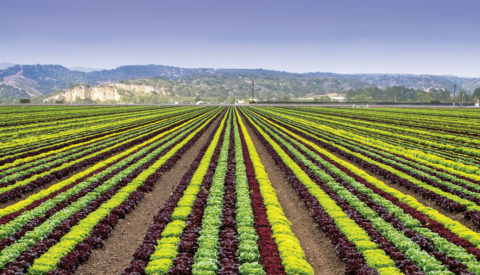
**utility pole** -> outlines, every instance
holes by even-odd
[[[252,98],[253,100],[255,98],[254,94],[255,84],[253,80],[252,80],[251,84]]]
[[[455,84],[453,85],[454,93],[453,102],[453,106],[455,106],[456,91],[457,85]]]
[[[462,90],[462,107],[464,104],[465,91],[463,90]]]
[[[254,81],[252,80],[250,88],[251,88],[252,95],[250,96],[252,96],[249,101],[249,104],[253,104],[256,103],[254,91],[255,85]]]

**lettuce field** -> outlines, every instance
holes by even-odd
[[[7,106],[0,108],[0,274],[348,274],[480,274],[480,111],[471,109],[355,108],[333,108],[278,106],[250,106],[238,107],[216,106]]]

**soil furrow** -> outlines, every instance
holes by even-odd
[[[247,128],[267,173],[273,186],[276,191],[278,199],[284,211],[286,216],[292,223],[292,230],[298,238],[303,249],[306,255],[307,260],[315,270],[315,274],[345,274],[345,264],[337,256],[329,239],[317,226],[312,217],[312,213],[308,210],[281,172],[275,164],[273,159],[268,153],[266,149],[252,130],[247,123]]]
[[[92,254],[87,262],[79,266],[74,274],[119,274],[128,266],[137,247],[141,244],[146,231],[152,222],[152,218],[169,197],[183,175],[188,169],[191,163],[215,128],[216,123],[220,116],[219,116],[193,145],[185,152],[172,169],[165,173],[155,185],[152,191],[146,193],[144,198],[124,219],[120,219],[118,223],[105,241],[103,249],[98,249],[92,250]]]

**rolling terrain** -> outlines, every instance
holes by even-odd
[[[359,74],[307,73],[303,74],[257,69],[221,69],[201,68],[195,69],[156,65],[141,65],[123,66],[110,70],[88,71],[75,71],[59,65],[19,65],[5,64],[0,69],[0,100],[4,101],[22,98],[46,98],[76,86],[100,86],[120,82],[126,84],[141,85],[148,85],[162,90],[166,97],[170,97],[169,102],[186,100],[193,101],[194,97],[207,98],[219,98],[230,103],[231,98],[248,98],[250,94],[250,84],[253,79],[256,84],[257,96],[266,100],[294,97],[301,97],[331,93],[340,93],[344,94],[351,89],[356,89],[377,87],[382,88],[396,86],[425,90],[431,88],[452,90],[453,84],[458,84],[458,91],[463,90],[470,94],[480,83],[480,78],[464,78],[452,76],[413,75]],[[125,102],[131,102],[136,94],[125,97]],[[162,98],[156,100],[162,103]],[[179,97],[172,100],[175,96]]]

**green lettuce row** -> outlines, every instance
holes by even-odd
[[[28,272],[34,274],[43,274],[55,269],[60,260],[71,251],[79,243],[90,236],[91,232],[97,223],[109,214],[116,207],[120,205],[134,192],[140,187],[149,176],[153,174],[175,154],[180,149],[190,140],[204,127],[214,118],[211,118],[176,145],[149,167],[141,172],[140,174],[124,187],[119,190],[115,195],[93,212],[89,214],[86,218],[80,221],[77,225],[72,227],[70,231],[56,244],[45,253],[34,261]]]
[[[408,148],[418,147],[418,149],[431,153],[437,156],[452,160],[459,161],[463,163],[473,164],[470,160],[472,156],[467,155],[457,152],[450,151],[447,149],[435,148],[433,147],[431,148],[424,144],[419,144],[412,140],[398,139],[393,135],[388,135],[386,136],[376,132],[377,129],[372,129],[368,132],[364,129],[358,129],[353,127],[343,126],[336,125],[335,123],[330,123],[330,121],[325,120],[320,122],[323,126],[330,127],[334,129],[338,129],[344,131],[346,131],[351,134],[355,134],[361,136],[369,136],[369,138],[374,138],[388,143],[402,146]],[[315,119],[309,119],[305,120],[315,123]]]
[[[112,163],[114,163],[119,159],[123,157],[128,156],[138,149],[141,148],[155,140],[159,139],[170,133],[182,128],[186,125],[192,121],[189,121],[162,133],[158,135],[153,139],[148,140],[142,143],[132,147],[122,152],[94,165],[91,167],[83,171],[76,174],[69,178],[58,183],[53,185],[46,189],[36,193],[21,201],[5,208],[0,210],[0,217],[2,217],[9,214],[20,210],[38,200],[48,196],[52,193],[57,191],[83,177],[95,171]],[[202,115],[199,119],[206,115]]]
[[[398,161],[403,160],[392,155],[392,159],[358,147],[359,146],[342,144],[342,142],[337,142],[342,146],[350,146],[353,148],[362,152],[362,154],[375,157],[384,160],[387,164],[391,164],[396,165],[402,168],[413,172],[416,174],[443,185],[454,190],[461,191],[461,192],[480,199],[480,193],[471,191],[463,187],[447,181],[445,181],[435,176],[423,171],[416,168],[420,165],[413,163],[411,164],[417,167],[411,167]],[[454,181],[458,181],[476,190],[480,191],[480,186],[472,182],[467,181],[460,179],[458,179],[453,176],[442,173]],[[428,168],[423,168],[434,173],[438,172],[437,171]],[[335,143],[331,145],[336,146]]]
[[[240,263],[239,270],[242,275],[247,275],[254,274],[258,275],[265,274],[262,266],[258,261],[260,257],[259,249],[257,244],[258,236],[254,227],[254,216],[249,193],[249,188],[247,176],[239,130],[236,121],[236,115],[234,112],[234,132],[235,154],[235,168],[236,196],[236,211],[237,233],[239,244],[237,251],[237,255]]]
[[[164,126],[177,122],[188,117],[183,118],[171,118],[167,121],[163,121],[160,123],[153,123],[156,125],[149,125],[139,128],[135,128],[126,132],[116,133],[111,136],[103,137],[99,138],[99,141],[91,142],[89,141],[87,145],[77,147],[73,149],[57,153],[49,157],[40,159],[36,161],[26,163],[25,165],[19,165],[7,170],[0,172],[0,183],[12,181],[24,175],[28,175],[45,168],[54,166],[73,159],[76,159],[87,153],[90,153],[96,150],[103,149],[137,136],[142,133],[146,133],[157,130]]]
[[[364,153],[354,152],[343,146],[338,144],[334,144],[322,138],[315,136],[315,138],[323,142],[329,143],[333,146],[338,148],[348,153],[358,157],[368,162],[376,165],[390,172],[408,180],[416,185],[443,196],[463,205],[467,205],[468,209],[471,210],[479,211],[480,209],[476,203],[447,192],[423,182],[407,174],[385,164],[374,160],[370,158]],[[381,158],[386,162],[390,164],[394,164],[412,171],[418,174],[445,186],[454,190],[460,191],[468,195],[478,198],[480,198],[480,193],[473,192],[464,188],[453,183],[444,181],[439,179],[424,172],[422,172],[407,166],[385,158]],[[468,185],[478,189],[480,189],[476,184],[469,182]],[[368,155],[376,155],[373,153],[368,151]],[[310,134],[312,137],[314,136]]]
[[[300,245],[299,241],[291,229],[291,223],[285,215],[276,195],[275,189],[272,186],[264,167],[256,150],[252,140],[241,118],[236,110],[240,127],[252,162],[258,184],[266,207],[267,217],[273,233],[272,235],[277,245],[281,260],[287,274],[314,274],[313,268],[306,260],[304,252]]]
[[[138,124],[139,123],[151,121],[159,118],[163,116],[163,114],[153,112],[147,116],[135,117],[131,115],[129,119],[119,120],[111,123],[95,125],[84,127],[79,127],[63,131],[60,134],[58,131],[54,133],[48,133],[36,135],[32,135],[25,137],[16,139],[0,144],[3,149],[11,151],[10,154],[24,152],[32,149],[33,147],[38,148],[44,145],[50,145],[54,140],[61,144],[70,138],[70,141],[83,138],[103,132],[107,132],[113,129],[122,128],[126,125]],[[18,150],[11,150],[8,148],[19,146]]]
[[[180,238],[186,225],[186,221],[188,216],[191,212],[194,202],[199,191],[204,177],[207,173],[210,162],[221,137],[220,137],[222,130],[225,126],[225,122],[227,118],[228,114],[223,117],[220,125],[215,134],[200,163],[192,177],[189,184],[178,203],[172,214],[172,219],[166,226],[161,235],[161,238],[157,242],[154,253],[152,255],[144,271],[148,274],[167,274],[175,259],[178,253],[177,247],[180,241]]]
[[[391,132],[378,129],[371,129],[371,127],[360,126],[342,122],[333,120],[331,117],[327,119],[322,119],[316,116],[312,116],[308,114],[302,114],[296,113],[295,115],[305,118],[307,120],[314,121],[314,123],[319,124],[325,123],[330,124],[334,127],[338,127],[338,126],[350,128],[365,132],[373,132],[377,135],[387,136],[391,138],[404,140],[418,144],[424,145],[429,147],[433,147],[441,149],[445,149],[451,151],[477,157],[480,157],[480,151],[472,148],[455,145],[439,143],[434,141],[424,140],[413,136],[398,134],[400,133]]]
[[[195,254],[192,269],[192,274],[216,274],[218,270],[218,265],[219,233],[222,222],[223,199],[225,186],[224,184],[228,161],[228,153],[230,145],[230,137],[232,116],[230,114],[227,124],[224,138],[215,172],[212,178],[212,182],[202,220],[200,235],[198,239],[198,248]]]
[[[330,108],[320,108],[314,107],[312,108],[287,108],[290,109],[296,109],[311,113],[321,113],[336,116],[339,114],[354,120],[373,120],[382,123],[390,123],[401,124],[401,126],[415,129],[429,127],[429,130],[436,133],[446,133],[450,135],[465,137],[471,137],[471,135],[466,135],[462,133],[457,133],[453,134],[444,130],[462,131],[466,133],[465,129],[472,133],[479,133],[480,128],[476,127],[476,121],[469,119],[455,119],[449,116],[448,120],[444,117],[438,117],[437,114],[444,115],[447,113],[443,110],[439,113],[434,109],[429,109],[426,116],[418,113],[410,113],[407,111],[413,109],[403,109],[401,112],[401,116],[390,108],[386,108],[372,110],[362,109]]]
[[[450,242],[436,233],[428,229],[423,227],[421,223],[408,214],[404,213],[402,209],[394,204],[390,201],[377,194],[367,187],[346,174],[334,165],[325,160],[314,152],[313,152],[296,140],[291,138],[282,132],[287,130],[283,128],[282,130],[273,126],[274,131],[280,134],[285,139],[296,145],[306,154],[313,158],[331,171],[338,175],[347,182],[374,201],[384,206],[387,211],[395,216],[407,227],[415,231],[421,235],[431,240],[437,250],[461,262],[467,266],[469,271],[476,273],[480,273],[480,264],[477,260],[474,255],[469,254],[465,249]],[[332,184],[333,179],[326,173],[314,165],[310,167],[315,174],[328,184]],[[346,189],[336,184],[329,186],[333,189],[342,190],[346,190]],[[291,132],[287,132],[297,139],[304,141],[301,137]]]
[[[89,126],[85,127],[80,127],[59,132],[42,134],[38,135],[15,139],[5,143],[0,144],[0,148],[5,149],[9,147],[13,147],[21,145],[25,145],[42,143],[49,142],[54,140],[62,141],[69,137],[74,137],[73,141],[79,136],[90,136],[90,132],[94,132],[109,131],[111,128],[133,123],[136,124],[149,121],[153,119],[157,119],[164,115],[160,113],[152,112],[152,114],[147,116],[143,116],[139,117],[131,116],[127,119],[120,120],[113,123],[102,124]]]
[[[74,128],[79,126],[83,127],[97,124],[111,123],[112,121],[116,121],[124,119],[126,117],[131,117],[130,113],[121,113],[117,114],[114,114],[110,116],[90,117],[72,120],[64,120],[57,124],[49,123],[33,124],[29,124],[23,127],[5,127],[8,129],[0,131],[0,137],[4,138],[14,136],[21,137],[29,134],[44,133],[51,133],[52,130],[58,132],[58,128],[67,129]],[[137,117],[142,116],[154,114],[154,111],[150,110],[146,110],[135,113]]]
[[[32,156],[18,159],[13,162],[6,163],[0,167],[0,169],[3,169],[16,166],[23,163],[33,161],[38,158],[41,158],[53,154],[55,154],[90,143],[96,141],[113,136],[117,135],[121,135],[121,133],[111,133],[102,137],[96,138],[85,142],[77,143],[55,150],[53,150]],[[176,113],[165,113],[160,117],[167,117],[162,119],[152,119],[153,122],[148,122],[148,124],[144,126],[154,125],[163,121],[168,120],[172,116],[167,116],[167,115]],[[7,156],[0,158],[0,161],[6,158],[16,157],[17,156],[32,151],[26,150],[28,151],[23,150],[23,151],[17,154],[12,153]],[[114,128],[109,131],[115,130],[120,131],[124,130],[131,127],[133,123],[122,126]],[[86,137],[77,137],[73,139],[68,139],[68,143],[77,139],[82,139]],[[38,150],[39,147],[42,147],[42,144],[38,144],[33,150]],[[65,143],[59,140],[54,144],[60,144]],[[91,134],[96,136],[99,132],[95,132]],[[142,126],[138,126],[133,129],[138,129],[142,127]],[[181,114],[184,112],[178,112]]]
[[[106,148],[95,152],[94,153],[72,161],[63,164],[59,166],[39,174],[36,174],[31,177],[7,186],[0,188],[0,194],[11,190],[20,186],[23,186],[28,184],[39,178],[50,174],[56,171],[58,171],[87,159],[94,157],[98,155],[109,151],[117,147],[119,147],[131,141],[142,137],[149,134],[146,133],[141,135],[119,143],[117,143],[111,147]],[[167,125],[162,128],[168,127]]]
[[[136,153],[129,156],[123,160],[77,184],[73,187],[44,202],[37,207],[31,210],[23,212],[23,213],[8,223],[0,225],[0,239],[9,237],[19,230],[24,225],[34,218],[44,215],[49,210],[59,203],[65,201],[85,188],[98,181],[105,176],[116,170],[121,168],[134,159],[144,155],[150,150],[158,146],[166,140],[171,140],[176,141],[182,137],[188,132],[199,126],[202,120],[190,125],[186,126],[185,130],[180,129],[163,138],[156,140],[158,138],[153,138],[155,141],[145,147]],[[156,149],[152,154],[157,155],[160,153],[159,149]],[[131,166],[132,167],[139,167],[138,163]],[[165,149],[165,146],[160,147]],[[101,188],[102,185],[96,188]],[[124,168],[131,170],[127,167]],[[96,192],[94,189],[92,192]],[[149,157],[149,155],[144,157]]]
[[[94,200],[99,197],[125,178],[132,172],[136,170],[163,151],[176,141],[182,138],[186,134],[180,134],[140,160],[118,173],[90,192],[67,207],[54,214],[43,223],[27,233],[13,244],[3,249],[0,253],[0,268],[3,268],[8,262],[13,260],[32,245],[44,239],[54,228],[77,212],[84,208]],[[5,225],[5,230],[1,232],[9,235],[17,231],[21,227],[23,223],[28,222],[28,214],[17,221],[17,223],[10,223]],[[125,160],[121,162],[125,163]]]
[[[331,144],[334,146],[367,162],[375,165],[400,177],[407,180],[412,183],[427,190],[431,191],[435,193],[467,207],[468,210],[475,211],[480,211],[480,207],[476,203],[460,197],[451,193],[447,192],[423,182],[411,176],[392,167],[382,163],[376,161],[362,154],[354,152],[342,146]],[[473,196],[478,197],[477,193],[464,189],[459,186],[449,182],[441,181],[436,181],[452,189],[462,191],[462,192]]]
[[[284,162],[292,171],[301,183],[305,185],[308,190],[318,201],[325,211],[333,220],[342,233],[344,233],[347,239],[355,244],[364,257],[367,264],[374,269],[380,274],[401,274],[401,270],[397,269],[394,262],[383,250],[379,249],[377,244],[371,241],[367,233],[345,214],[341,208],[314,182],[308,176],[281,148],[281,147],[272,140],[259,126],[254,123],[248,115],[246,117],[258,131],[273,148]]]
[[[474,139],[465,137],[458,136],[446,133],[436,133],[419,129],[412,129],[401,126],[393,126],[389,124],[369,121],[367,122],[359,120],[352,120],[351,118],[335,117],[328,115],[307,113],[300,111],[290,109],[286,112],[289,114],[297,114],[323,122],[341,123],[341,125],[348,125],[348,127],[361,127],[363,131],[365,127],[374,131],[380,130],[385,132],[398,134],[403,132],[406,135],[401,135],[402,138],[406,136],[414,138],[421,136],[423,141],[426,139],[430,141],[434,139],[438,140],[438,142],[445,142],[450,145],[457,146],[467,144],[475,144],[480,145],[480,142]]]
[[[270,122],[273,125],[315,149],[318,152],[351,171],[353,173],[369,182],[381,190],[395,197],[401,202],[405,203],[411,207],[424,214],[436,221],[442,224],[448,229],[459,237],[464,239],[472,243],[478,248],[480,247],[480,234],[473,231],[466,227],[462,224],[447,217],[439,213],[434,209],[423,205],[414,198],[386,185],[379,180],[369,175],[364,171],[324,150],[308,140],[304,139],[282,127]],[[373,199],[380,202],[396,215],[399,220],[404,222],[407,226],[418,229],[414,230],[426,237],[433,239],[439,235],[432,232],[425,228],[421,228],[420,222],[414,219],[409,215],[402,213],[403,211],[384,198],[375,194],[372,190],[355,181],[349,177],[344,177],[350,183]],[[449,241],[437,239],[435,242],[438,249],[442,252],[452,255],[455,253],[465,252],[463,248],[445,244]],[[467,254],[465,258],[473,259],[471,255]],[[326,165],[326,166],[335,171],[335,167]],[[447,246],[452,251],[446,250]]]
[[[343,114],[348,113],[354,116],[362,115],[360,117],[381,118],[386,122],[391,121],[395,121],[403,123],[413,123],[413,126],[417,127],[427,125],[436,127],[438,132],[448,127],[448,129],[461,130],[466,126],[472,126],[477,133],[480,129],[480,128],[474,119],[479,119],[478,113],[474,110],[457,109],[457,110],[452,109],[447,112],[443,109],[434,109],[430,108],[426,109],[398,108],[355,109],[345,108],[319,108],[315,107],[307,108],[296,108],[297,109],[316,111],[326,111],[329,113],[339,113]]]
[[[375,165],[402,178],[407,180],[412,183],[418,186],[442,196],[462,205],[466,206],[468,210],[475,211],[480,211],[480,207],[474,202],[464,199],[423,182],[420,181],[415,178],[392,167],[382,163],[376,161],[362,154],[354,152],[340,145],[331,144],[343,151],[355,156],[367,162]],[[291,126],[294,128],[314,138],[323,142],[328,142],[328,141],[314,135],[305,130]],[[461,188],[453,183],[444,182],[446,186],[456,189]],[[475,193],[467,190],[462,191],[466,193],[468,192]]]
[[[390,146],[395,146],[404,150],[408,150],[408,148],[418,148],[422,152],[429,153],[429,156],[459,163],[463,165],[476,166],[474,162],[471,162],[472,156],[462,154],[450,151],[447,149],[433,148],[433,149],[425,145],[418,144],[413,141],[395,139],[394,135],[388,137],[377,134],[377,132],[373,130],[366,132],[354,129],[341,129],[333,125],[321,124],[316,124],[308,120],[302,120],[302,125],[309,122],[324,129],[328,129],[334,132],[338,135],[339,133],[343,135],[353,135],[359,138],[367,140],[367,144],[371,141],[385,142],[384,143]],[[289,117],[291,118],[295,116]]]
[[[420,246],[404,235],[404,233],[396,229],[389,223],[384,220],[373,210],[344,187],[338,184],[335,180],[309,160],[305,156],[284,140],[285,136],[281,138],[264,125],[261,123],[257,123],[260,125],[274,138],[278,140],[283,145],[299,160],[303,163],[318,176],[336,193],[345,200],[355,209],[367,219],[371,222],[374,227],[387,239],[393,243],[408,258],[425,272],[442,271],[446,274],[449,273],[448,269],[440,262],[423,250],[422,250]]]
[[[277,118],[279,117],[302,124],[303,126],[324,130],[334,134],[351,138],[360,143],[371,145],[379,146],[382,148],[389,148],[390,152],[394,152],[398,154],[404,155],[419,162],[430,164],[439,164],[438,168],[453,172],[476,180],[480,180],[480,170],[477,166],[467,165],[459,162],[453,161],[434,155],[425,153],[421,151],[417,151],[413,150],[377,140],[373,138],[369,138],[346,131],[314,123],[300,118],[274,113],[269,113]]]
[[[397,165],[401,166],[403,168],[411,170],[420,175],[436,181],[440,180],[434,176],[442,177],[448,179],[448,181],[466,185],[472,188],[480,191],[480,186],[470,181],[465,180],[454,176],[454,175],[435,170],[427,166],[405,158],[401,158],[397,156],[386,151],[380,150],[375,151],[370,150],[370,147],[364,145],[360,145],[352,140],[332,135],[327,132],[318,132],[312,129],[309,129],[311,133],[314,133],[318,136],[328,137],[335,142],[343,146],[348,146],[353,148],[365,154],[384,159],[386,162]]]

